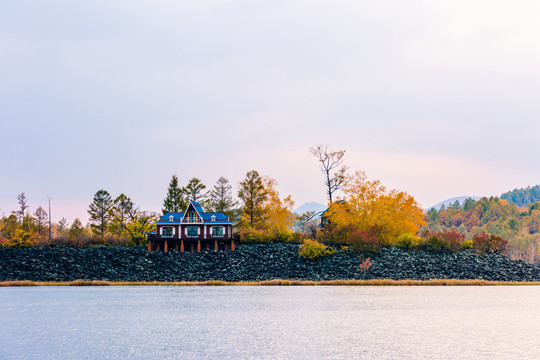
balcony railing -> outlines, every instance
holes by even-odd
[[[174,236],[168,236],[156,234],[149,234],[148,236],[148,240],[159,240],[163,239],[180,240],[228,240],[232,238],[230,235],[217,236],[209,234],[207,234],[205,238],[204,235],[200,234],[194,236],[184,235],[180,237]]]
[[[197,216],[198,217],[184,217],[181,219],[181,223],[203,223],[203,222],[202,218]]]

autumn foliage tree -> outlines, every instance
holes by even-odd
[[[485,233],[479,233],[474,235],[472,240],[473,246],[473,250],[483,255],[488,254],[502,254],[506,251],[506,247],[508,242],[499,236]]]
[[[391,245],[395,244],[399,235],[407,233],[415,234],[424,223],[424,212],[413,197],[404,192],[396,190],[388,190],[378,180],[368,181],[364,172],[356,172],[354,176],[350,176],[343,188],[344,199],[330,205],[327,215],[330,221],[334,238],[346,238],[354,234],[359,238],[365,238],[372,239],[373,236],[379,239],[382,245]]]
[[[476,248],[473,243],[473,252],[484,253],[483,246],[488,242],[498,243],[495,239],[487,238],[493,235],[507,242],[502,253],[512,259],[519,259],[533,263],[540,263],[540,206],[539,202],[520,207],[511,202],[495,197],[484,197],[478,200],[467,199],[461,204],[452,204],[451,206],[428,210],[425,217],[427,225],[422,231],[427,230],[431,232],[438,233],[445,231],[453,231],[464,235],[466,241],[474,243],[473,238],[478,234],[490,234],[488,235],[479,235],[476,240]],[[488,253],[493,250],[487,249]]]
[[[276,180],[268,177],[263,179],[263,185],[266,196],[266,200],[264,204],[265,221],[263,227],[268,234],[274,237],[278,240],[280,239],[285,240],[290,236],[292,227],[295,221],[295,216],[293,213],[294,202],[292,199],[291,194],[281,200],[277,187],[278,184]]]
[[[295,216],[292,211],[294,204],[291,195],[281,198],[277,188],[278,184],[276,180],[268,177],[261,177],[256,170],[252,170],[246,174],[246,178],[239,184],[239,189],[238,196],[241,200],[239,228],[242,239],[246,241],[289,241],[292,235],[292,230],[295,220]]]

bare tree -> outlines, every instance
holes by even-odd
[[[20,210],[14,211],[12,211],[12,214],[16,215],[20,224],[24,223],[23,222],[25,211],[29,206],[27,204],[27,200],[25,195],[24,192],[17,196],[18,201]]]
[[[320,212],[308,211],[297,217],[300,229],[304,233],[308,233],[315,239],[320,222],[319,218],[321,214]]]
[[[342,164],[345,150],[333,151],[328,150],[328,145],[317,145],[317,146],[310,148],[310,152],[317,158],[320,163],[321,170],[325,175],[325,183],[327,195],[330,203],[333,201],[333,195],[336,191],[341,189],[346,179],[346,172],[348,167]]]

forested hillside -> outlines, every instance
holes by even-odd
[[[540,185],[537,185],[533,187],[529,186],[525,188],[521,189],[515,189],[511,191],[505,193],[501,195],[501,199],[506,200],[519,206],[526,206],[535,202],[540,201]]]
[[[456,202],[451,206],[443,207],[439,210],[431,209],[426,213],[425,219],[428,224],[424,230],[438,231],[445,230],[452,230],[465,235],[466,239],[471,239],[474,234],[485,232],[499,236],[508,241],[508,255],[513,259],[520,259],[530,262],[540,263],[540,202],[535,202],[526,206],[519,206],[514,203],[496,197],[484,198],[477,201],[469,198],[462,203]]]

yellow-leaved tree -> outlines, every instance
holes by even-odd
[[[281,199],[277,190],[277,180],[268,177],[263,178],[264,189],[267,197],[264,203],[264,207],[265,219],[263,227],[266,233],[271,236],[276,240],[287,240],[291,235],[295,219],[293,212],[294,202],[292,199],[291,195]]]
[[[368,181],[364,172],[357,172],[350,177],[343,188],[344,198],[330,205],[327,216],[331,224],[330,228],[333,234],[333,239],[354,245],[355,239],[367,241],[379,241],[381,245],[395,245],[399,234],[415,234],[421,226],[425,224],[423,211],[413,197],[404,192],[396,190],[388,190],[377,180]]]

